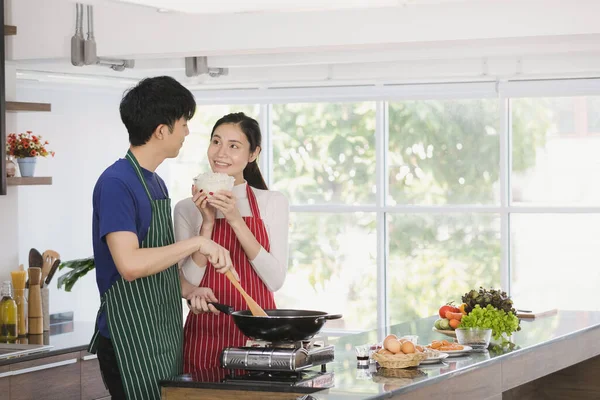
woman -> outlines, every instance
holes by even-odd
[[[200,235],[212,240],[229,250],[234,267],[239,276],[241,285],[263,309],[275,309],[273,293],[283,285],[287,268],[289,209],[288,201],[281,193],[268,190],[257,164],[257,159],[261,149],[261,134],[258,122],[242,113],[227,114],[217,121],[211,133],[211,142],[207,152],[209,164],[213,172],[225,173],[235,178],[234,188],[230,191],[220,191],[216,193],[201,193],[192,185],[193,198],[180,201],[175,208],[175,233],[177,241]],[[193,284],[212,289],[214,295],[202,300],[200,306],[206,313],[189,314],[185,326],[184,355],[184,372],[189,373],[218,367],[221,351],[226,347],[244,346],[247,339],[234,324],[232,317],[217,312],[212,305],[207,305],[205,301],[215,298],[237,310],[248,309],[244,299],[223,274],[216,273],[215,268],[207,268],[207,258],[197,251],[180,263],[184,276]]]

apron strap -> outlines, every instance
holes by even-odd
[[[150,193],[150,192],[145,179],[143,175],[142,168],[137,160],[131,151],[129,149],[126,155],[126,159],[130,162],[133,167],[147,194],[149,199],[151,202],[154,200]],[[158,181],[158,185],[166,199],[168,197],[165,190],[162,185]]]
[[[252,216],[255,218],[261,219],[260,209],[259,209],[256,197],[252,189],[248,183],[246,184],[247,188],[246,190],[247,192],[247,196],[249,203]]]

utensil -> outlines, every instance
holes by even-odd
[[[60,264],[61,264],[61,260],[60,259],[56,259],[51,267],[49,272],[45,281],[45,284],[48,285],[52,279]]]
[[[31,248],[29,252],[29,268],[42,268],[44,259],[43,258],[42,254],[36,249],[35,248]]]
[[[43,262],[42,269],[42,275],[40,285],[41,288],[43,288],[46,279],[55,261],[60,258],[60,254],[55,251],[51,250],[46,250],[42,255]]]
[[[253,316],[257,316],[268,317],[267,313],[265,312],[251,296],[249,296],[241,286],[232,273],[231,270],[228,270],[225,275],[231,282],[241,294],[244,298]]]
[[[43,265],[43,257],[41,253],[36,249],[35,248],[31,248],[29,252],[29,256],[28,258],[29,264],[29,268],[39,268],[41,269]],[[29,288],[29,279],[26,283],[26,288]]]
[[[533,319],[556,314],[558,311],[557,309],[541,310],[519,310],[518,308],[516,317],[523,319]]]
[[[231,311],[231,306],[215,303],[210,303],[220,311],[232,316],[235,324],[243,334],[253,339],[262,340],[272,342],[280,342],[306,340],[311,338],[318,333],[327,320],[343,318],[341,314],[329,314],[325,312],[308,310],[280,309],[269,309],[265,310],[268,316],[256,316],[252,315],[250,310],[238,311]]]

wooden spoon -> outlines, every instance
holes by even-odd
[[[256,301],[249,296],[241,286],[234,276],[230,270],[228,270],[225,275],[231,282],[241,294],[244,298],[253,316],[257,316],[268,317],[267,313],[260,307]]]
[[[42,255],[43,260],[42,271],[42,275],[40,283],[40,287],[43,287],[47,277],[49,275],[50,271],[56,260],[60,259],[60,255],[56,251],[50,250],[46,250]]]

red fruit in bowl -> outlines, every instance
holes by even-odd
[[[440,318],[446,318],[446,312],[449,312],[447,311],[454,313],[460,312],[460,309],[456,307],[451,304],[446,304],[439,309],[439,314]]]

